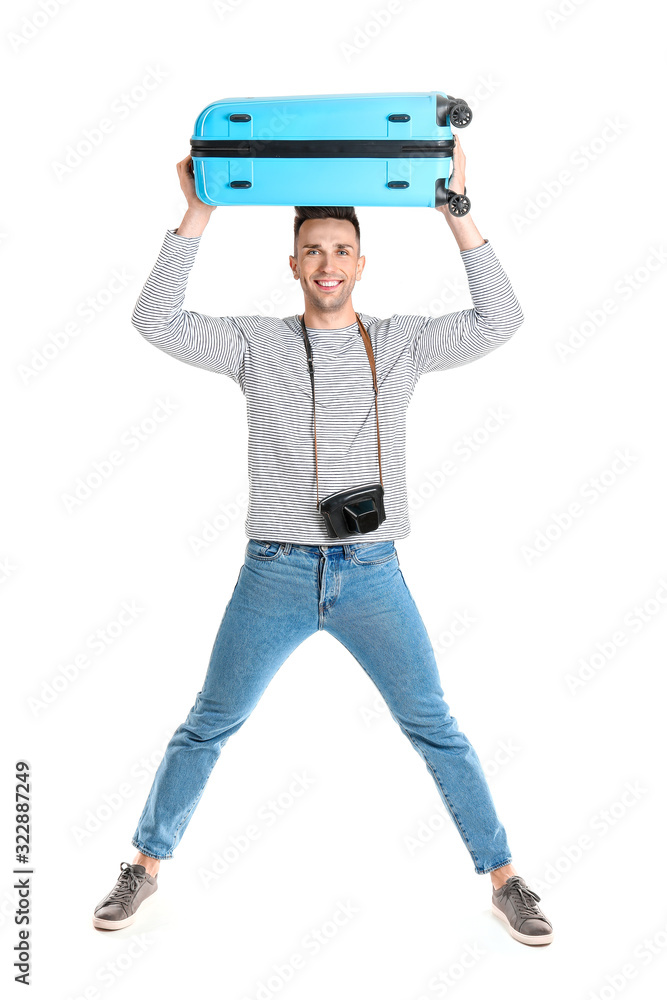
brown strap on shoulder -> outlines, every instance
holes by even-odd
[[[375,363],[369,335],[359,316],[359,314],[355,312],[368,357],[372,373],[375,398],[376,420],[379,470],[380,482],[382,486],[381,460],[380,443],[379,418],[377,402],[378,394],[378,390]]]

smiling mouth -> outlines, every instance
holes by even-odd
[[[338,286],[342,283],[342,279],[336,280],[325,280],[323,279],[319,280],[315,279],[315,283],[320,287],[326,289],[339,287]]]

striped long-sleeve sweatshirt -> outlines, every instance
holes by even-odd
[[[420,376],[468,363],[504,344],[523,323],[522,309],[489,241],[461,252],[474,307],[436,317],[396,314],[384,319],[357,310],[370,336],[376,363],[383,486],[386,520],[374,531],[333,540],[316,505],[313,400],[299,313],[282,318],[260,315],[212,316],[182,309],[187,283],[202,237],[182,237],[173,228],[166,232],[159,255],[135,305],[131,322],[147,341],[181,361],[231,377],[245,395],[248,426],[248,508],[244,530],[248,538],[318,545],[395,540],[409,536],[410,526],[405,470],[406,410]],[[313,352],[315,385],[319,500],[343,488],[379,482],[375,401],[371,369],[357,322],[340,329],[307,329]]]

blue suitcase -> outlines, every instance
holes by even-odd
[[[465,101],[437,92],[226,98],[210,104],[198,116],[190,143],[197,197],[208,205],[254,205],[413,206],[436,207],[446,204],[453,215],[465,215],[471,206],[467,196],[454,193],[448,188],[454,143],[451,126],[466,127],[473,115]]]

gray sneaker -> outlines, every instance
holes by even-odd
[[[122,928],[134,922],[138,907],[158,890],[157,877],[147,874],[145,866],[138,864],[130,864],[124,861],[120,865],[121,872],[113,889],[95,907],[93,918],[93,925],[98,928],[113,930]]]
[[[500,888],[492,890],[492,912],[508,925],[510,934],[517,940],[527,945],[543,945],[551,943],[553,939],[553,926],[537,905],[540,897],[528,887],[522,876],[513,875]]]

